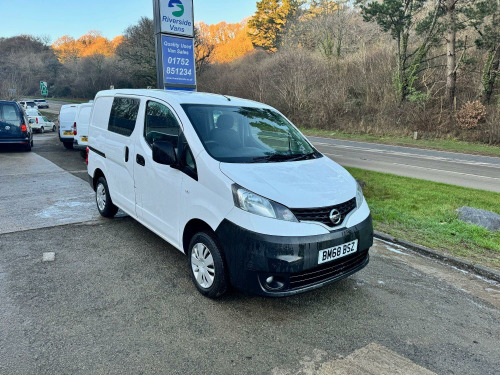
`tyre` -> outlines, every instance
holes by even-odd
[[[41,133],[43,134],[44,132],[44,127],[41,127],[40,132]]]
[[[33,141],[31,141],[25,146],[24,147],[25,151],[29,152],[32,151]]]
[[[87,154],[85,150],[81,150],[80,153],[81,157],[84,159],[88,158],[87,157]]]
[[[96,191],[96,202],[98,210],[102,217],[111,218],[115,216],[118,210],[118,209],[113,203],[110,196],[108,187],[106,179],[104,177],[100,177],[97,182]]]
[[[69,150],[73,149],[73,143],[67,142],[63,142],[64,147]]]
[[[199,292],[206,297],[214,299],[221,296],[227,291],[228,285],[228,280],[226,268],[220,246],[215,238],[212,234],[205,232],[198,232],[192,239],[189,246],[188,257],[189,268],[192,280]]]
[[[53,132],[56,132],[56,126],[54,125],[52,129]]]

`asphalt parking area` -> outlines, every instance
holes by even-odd
[[[309,293],[281,299],[266,299],[232,291],[220,301],[209,300],[198,294],[189,277],[186,257],[141,225],[129,218],[123,217],[112,220],[90,219],[80,223],[57,224],[0,234],[0,374],[83,374],[94,373],[189,374],[193,373],[240,374],[356,374],[366,373],[407,374],[497,374],[500,367],[500,286],[377,240],[368,268],[343,281]],[[56,142],[49,140],[35,152],[62,166],[80,163],[78,152],[67,152]],[[0,152],[0,172],[14,156],[22,154]],[[59,171],[60,184],[74,180],[71,173]],[[42,262],[43,253],[55,253],[54,261]],[[7,180],[0,179],[0,193],[5,195]],[[0,200],[3,209],[7,200]]]

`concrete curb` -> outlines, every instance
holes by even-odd
[[[476,274],[491,280],[498,282],[500,282],[500,272],[481,266],[453,256],[442,253],[427,247],[410,242],[405,240],[399,239],[385,233],[377,231],[374,231],[374,237],[392,243],[403,246],[411,250],[428,257],[439,260],[456,267]]]

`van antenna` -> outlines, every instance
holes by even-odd
[[[231,98],[225,95],[221,94],[221,95],[227,99],[229,101],[231,101]]]

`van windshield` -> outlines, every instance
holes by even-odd
[[[184,104],[183,107],[206,150],[213,158],[221,162],[234,163],[259,163],[295,161],[322,157],[297,130],[279,113],[270,109],[262,108],[189,104]]]

